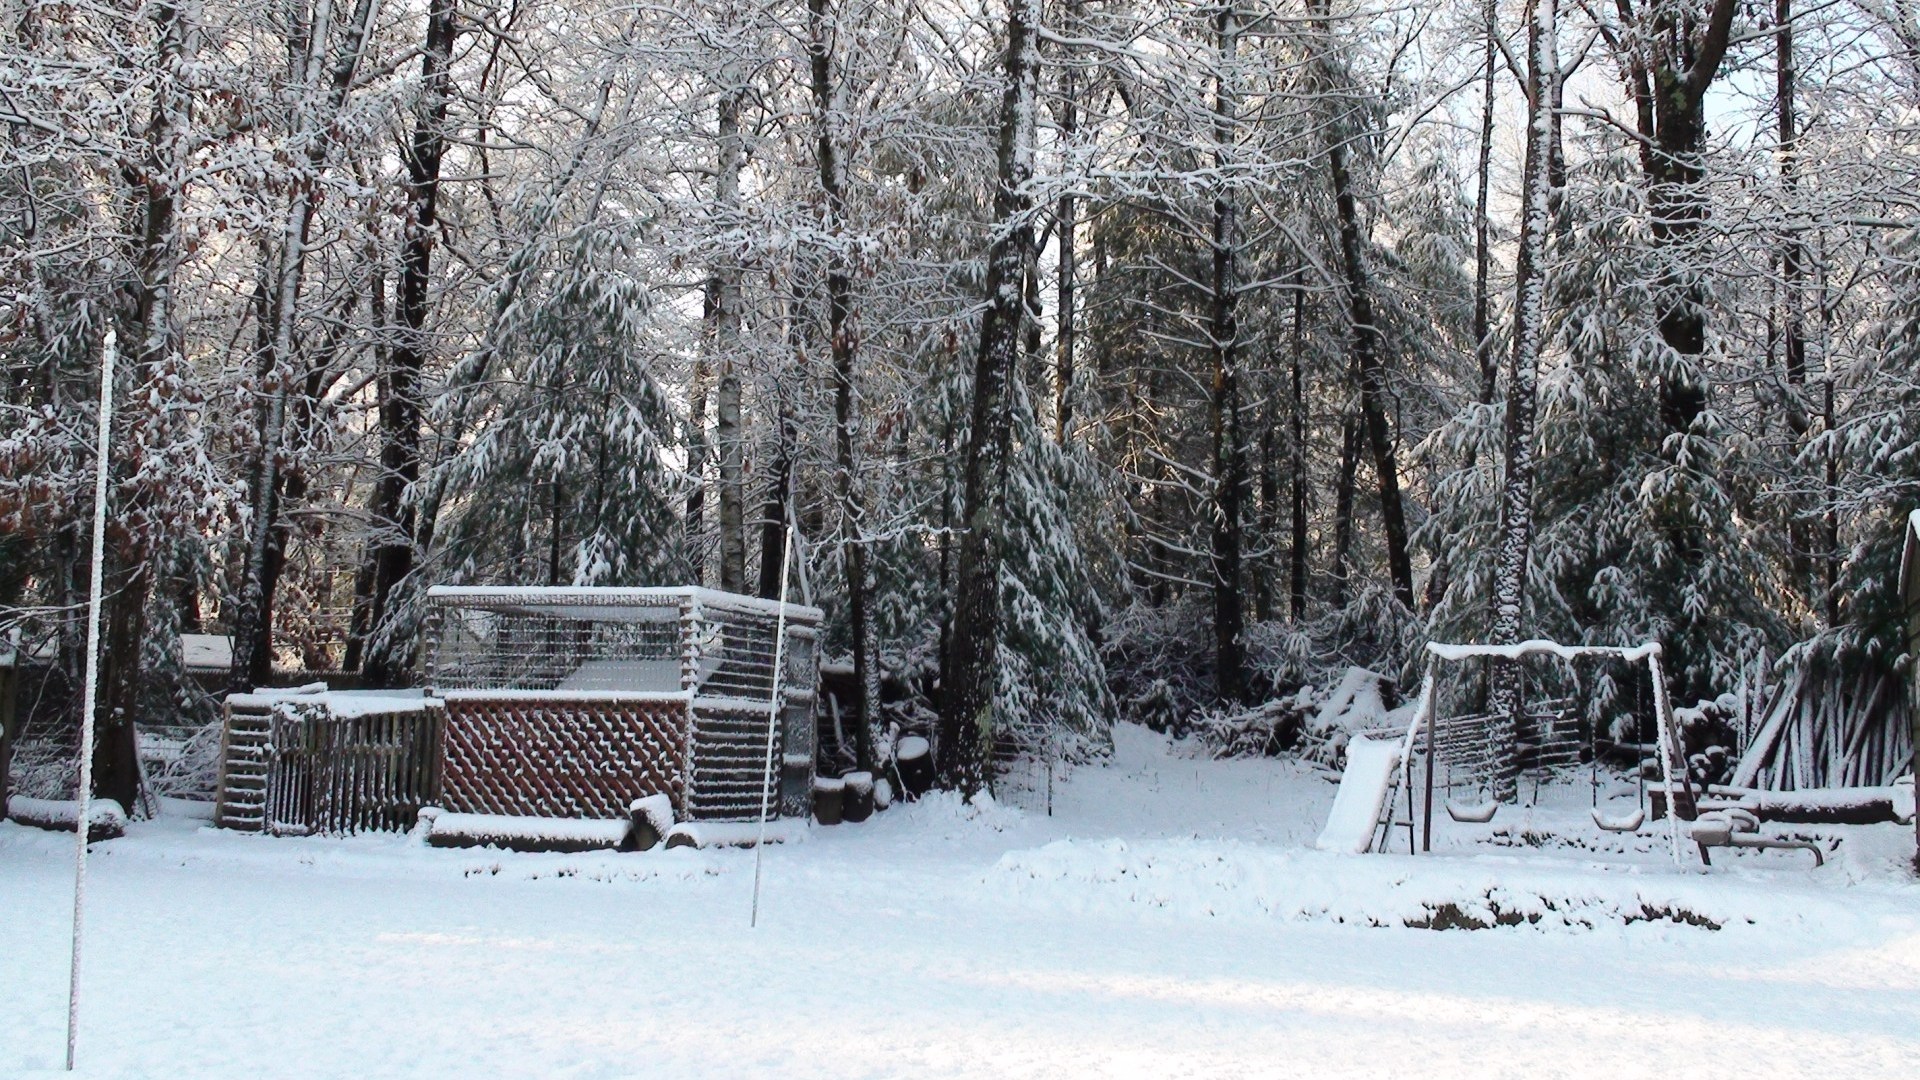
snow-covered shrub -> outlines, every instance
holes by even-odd
[[[1126,701],[1125,706],[1128,720],[1162,733],[1180,733],[1184,728],[1188,714],[1182,707],[1182,703],[1172,686],[1164,679],[1153,679],[1139,695]]]

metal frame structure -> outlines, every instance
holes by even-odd
[[[1437,664],[1483,657],[1516,660],[1547,654],[1565,660],[1602,657],[1647,665],[1652,684],[1657,738],[1664,790],[1670,794],[1666,819],[1671,851],[1676,865],[1684,865],[1677,809],[1691,806],[1694,798],[1679,745],[1661,663],[1662,649],[1658,641],[1632,646],[1564,645],[1546,640],[1533,640],[1509,646],[1427,643],[1428,656],[1417,705],[1400,745],[1401,781],[1409,795],[1409,845],[1414,827],[1412,799],[1415,753],[1423,758],[1424,794],[1419,812],[1420,850],[1431,851],[1436,757],[1435,733],[1438,690]],[[1386,801],[1390,812],[1392,795]]]

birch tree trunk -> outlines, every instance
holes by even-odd
[[[998,118],[997,179],[994,202],[995,235],[987,257],[986,299],[972,383],[971,421],[964,453],[963,528],[956,574],[954,626],[943,684],[939,762],[944,781],[969,796],[990,784],[997,680],[996,662],[1002,624],[999,597],[1004,502],[1011,448],[1011,400],[1007,385],[1019,360],[1024,265],[1032,242],[1030,183],[1033,173],[1039,9],[1037,0],[1009,0],[1003,95]]]
[[[1514,332],[1507,387],[1504,465],[1499,542],[1494,568],[1493,609],[1489,639],[1495,645],[1516,644],[1521,638],[1533,521],[1532,500],[1535,476],[1534,442],[1538,366],[1545,333],[1545,253],[1551,222],[1551,176],[1556,90],[1558,79],[1556,0],[1532,0],[1529,14],[1527,91],[1529,110],[1521,205],[1520,235],[1515,264]],[[1517,796],[1517,731],[1521,719],[1523,670],[1517,661],[1494,661],[1489,702],[1496,767],[1493,797],[1508,802]]]

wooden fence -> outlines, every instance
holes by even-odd
[[[230,828],[282,835],[317,833],[344,834],[366,831],[403,831],[413,824],[421,807],[437,803],[439,733],[445,717],[437,702],[423,701],[420,707],[401,710],[333,712],[322,699],[286,698],[271,702],[239,695],[229,702],[217,823]]]

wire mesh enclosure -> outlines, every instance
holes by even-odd
[[[779,721],[771,732],[780,770],[775,813],[797,816],[807,813],[812,780],[820,611],[786,604],[784,648],[776,640],[782,607],[773,601],[697,588],[539,588],[444,587],[431,590],[426,678],[430,694],[447,703],[447,742],[441,804],[454,811],[571,817],[621,816],[633,798],[668,794],[679,816],[695,820],[750,820],[760,812],[777,654],[782,656]]]

